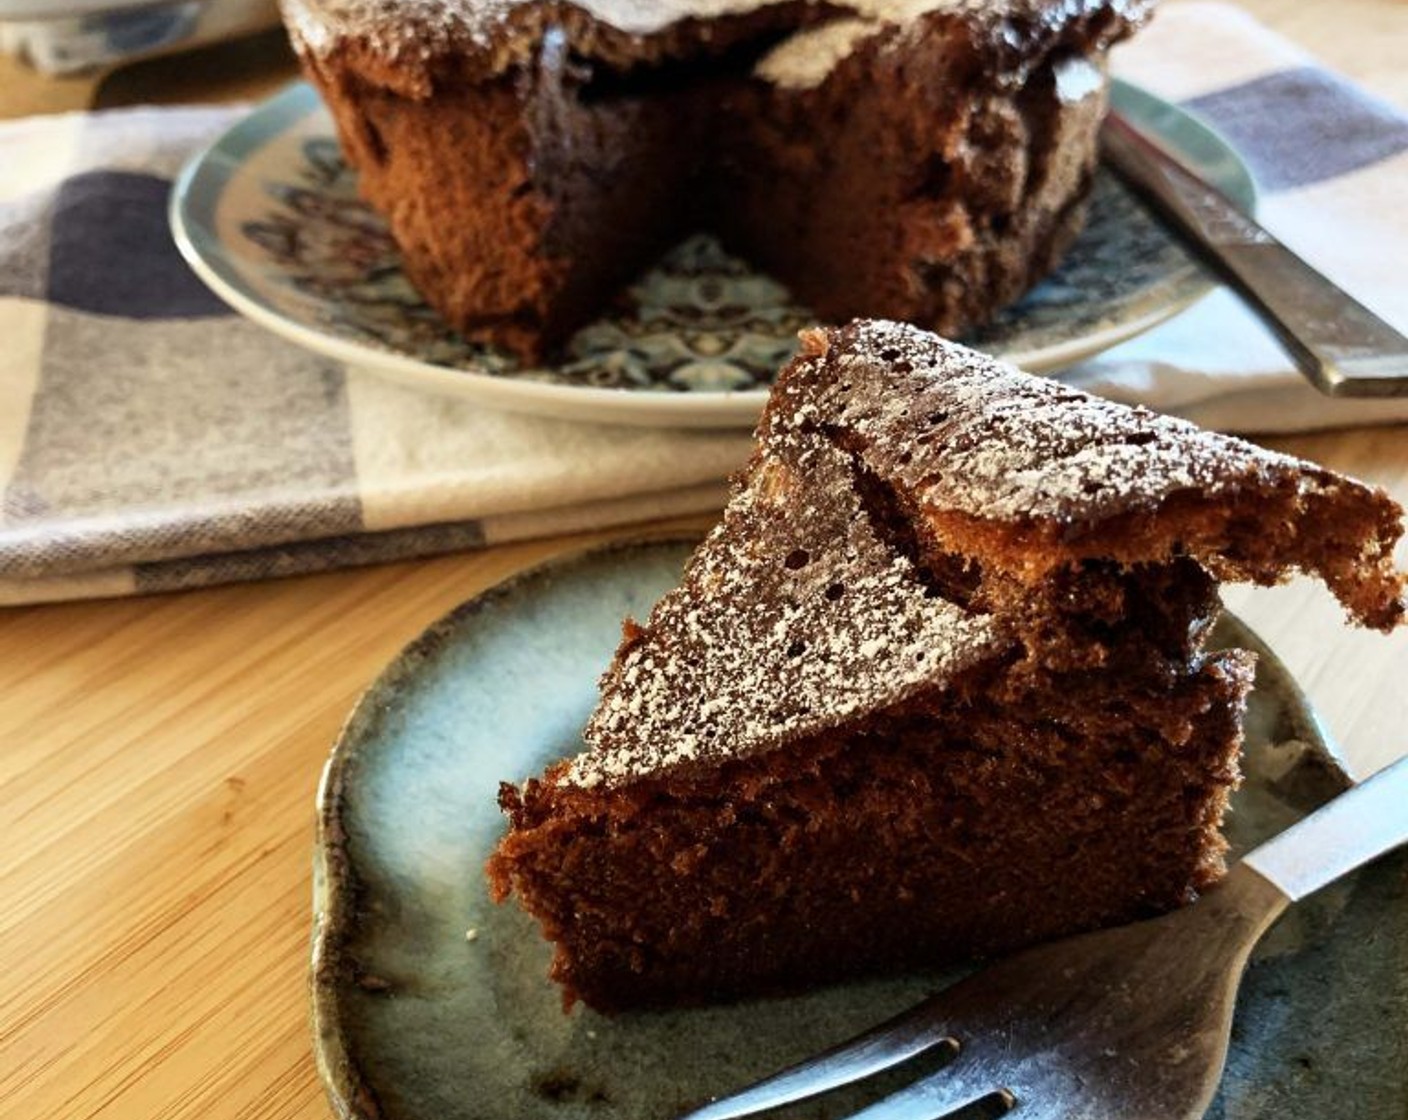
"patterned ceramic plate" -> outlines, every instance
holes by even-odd
[[[656,596],[675,583],[690,544],[658,541],[587,553],[529,572],[470,601],[431,627],[389,666],[351,715],[327,766],[319,796],[312,987],[316,1056],[337,1116],[349,1120],[661,1120],[869,1026],[926,995],[952,974],[915,975],[836,986],[793,997],[684,1011],[604,1017],[581,1008],[564,1016],[558,989],[546,979],[551,949],[517,905],[492,905],[481,868],[504,826],[494,798],[499,780],[520,780],[574,749],[625,613],[643,616]],[[1227,1075],[1210,1115],[1218,1120],[1401,1120],[1408,1112],[1402,1025],[1408,1015],[1408,854],[1400,851],[1295,906],[1262,943],[1240,999]],[[1257,650],[1262,656],[1247,721],[1246,780],[1232,801],[1230,837],[1239,851],[1279,831],[1344,785],[1303,696],[1271,653],[1237,622],[1224,619],[1217,640]],[[855,1095],[842,1095],[776,1116],[837,1117],[858,1104]]]
[[[261,106],[193,160],[178,180],[171,205],[176,241],[196,271],[239,312],[304,346],[434,391],[474,397],[496,407],[608,422],[705,426],[752,424],[772,376],[796,347],[796,331],[814,320],[780,284],[725,253],[712,238],[701,235],[686,240],[619,296],[611,311],[573,336],[559,365],[525,370],[508,355],[460,339],[409,285],[383,221],[357,197],[355,176],[341,158],[330,118],[310,86],[298,83]],[[1212,280],[1113,177],[1103,172],[1097,180],[1090,221],[1059,270],[970,342],[1038,372],[1054,370],[1115,344],[1171,316],[1211,288]],[[1177,108],[1127,84],[1115,83],[1114,98],[1121,109],[1181,154],[1246,207],[1255,205],[1252,179],[1233,151],[1211,131]]]

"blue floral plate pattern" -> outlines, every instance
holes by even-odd
[[[781,285],[730,255],[707,235],[690,236],[620,294],[603,316],[578,331],[555,366],[523,369],[511,355],[459,338],[420,297],[401,269],[398,251],[381,218],[357,194],[356,174],[342,160],[330,118],[310,86],[298,83],[256,109],[192,161],[179,179],[171,208],[176,241],[197,272],[238,311],[316,351],[435,391],[475,397],[492,406],[571,418],[611,422],[703,426],[752,424],[774,374],[795,349],[797,330],[815,320]],[[1210,289],[1213,281],[1114,177],[1103,170],[1097,178],[1089,222],[1059,270],[968,341],[1037,372],[1053,371],[1132,336],[1176,313]],[[1224,141],[1184,112],[1132,86],[1116,82],[1114,102],[1248,208],[1255,204],[1251,176]]]

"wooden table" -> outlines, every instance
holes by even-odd
[[[328,1117],[310,1055],[305,998],[313,792],[328,747],[355,697],[403,644],[452,605],[525,565],[600,538],[573,537],[379,568],[159,597],[32,608],[0,612],[0,967],[0,1117],[29,1120]],[[1408,631],[1388,638],[1345,629],[1338,610],[1321,589],[1299,582],[1273,591],[1233,591],[1229,601],[1289,662],[1362,774],[1408,752]],[[1408,6],[1397,0],[1260,0],[1247,6],[1402,105],[1408,106]],[[190,72],[208,73],[217,97],[259,95],[288,76],[287,56],[244,46],[200,63],[156,62],[107,80],[44,88],[21,80],[12,63],[0,63],[0,115],[147,98],[179,81],[180,96],[190,96]],[[1275,439],[1273,445],[1379,482],[1408,505],[1408,427]]]

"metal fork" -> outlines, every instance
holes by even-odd
[[[849,1120],[933,1120],[982,1101],[989,1115],[1011,1111],[1018,1120],[1191,1120],[1204,1115],[1221,1077],[1240,977],[1254,944],[1286,907],[1408,839],[1408,758],[1403,758],[1245,856],[1221,884],[1190,906],[1155,919],[1047,944],[998,962],[848,1042],[688,1114],[683,1120],[729,1120],[790,1103],[866,1078],[939,1046],[953,1053],[945,1066],[855,1114]]]

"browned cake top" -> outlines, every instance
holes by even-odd
[[[1017,638],[1004,616],[974,613],[916,566],[948,551],[982,568],[1011,566],[1000,550],[1070,560],[1106,555],[1125,563],[1159,562],[1190,553],[1227,576],[1272,579],[1295,567],[1321,574],[1361,620],[1387,628],[1400,619],[1402,582],[1389,563],[1400,511],[1383,493],[1299,460],[1141,409],[1130,409],[1019,371],[910,326],[862,321],[843,330],[808,333],[803,354],[782,373],[760,425],[758,452],[738,483],[723,520],[692,558],[680,586],[660,600],[647,625],[626,642],[602,683],[602,701],[584,733],[589,749],[570,763],[566,780],[589,786],[718,763],[899,703],[922,689],[951,687],[956,675],[1007,652]],[[1092,546],[1072,552],[1072,539]]]
[[[812,417],[847,444],[945,548],[1030,579],[1080,559],[1107,558],[1126,563],[1161,561],[1189,553],[1224,578],[1271,583],[1298,569],[1321,577],[1359,622],[1387,630],[1404,616],[1403,577],[1393,567],[1393,549],[1402,531],[1402,510],[1384,492],[1311,463],[1141,408],[1124,406],[1006,366],[911,326],[870,320],[821,337],[780,382],[763,422],[764,441],[794,438],[799,415]]]
[[[374,70],[395,65],[414,75],[438,58],[478,61],[481,72],[497,73],[528,56],[528,46],[555,32],[583,56],[618,64],[728,49],[735,42],[762,36],[770,38],[832,22],[842,25],[815,38],[805,35],[765,77],[786,83],[794,72],[814,73],[820,58],[837,58],[869,31],[908,26],[930,15],[963,30],[995,67],[1020,69],[1023,59],[1044,54],[1056,36],[1071,28],[1089,25],[1092,37],[1104,44],[1144,17],[1153,0],[575,0],[280,0],[296,45],[316,56],[350,55],[352,62]]]
[[[779,388],[770,411],[767,439],[793,439],[798,415],[821,418],[861,449],[873,467],[907,490],[920,507],[961,511],[984,519],[1056,521],[1066,525],[1102,520],[1137,509],[1155,509],[1176,492],[1195,489],[1214,496],[1289,474],[1302,489],[1331,485],[1337,476],[1322,468],[1142,407],[1127,407],[1019,370],[905,324],[869,320],[850,327],[829,355],[804,358]]]

